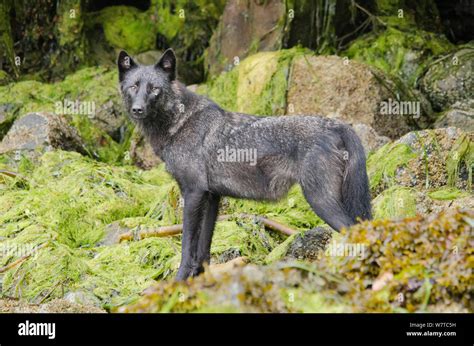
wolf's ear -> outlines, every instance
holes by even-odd
[[[137,65],[134,61],[125,51],[121,51],[119,54],[117,62],[119,73],[119,78],[120,82],[123,81],[125,74],[129,71],[137,66]]]
[[[160,68],[168,74],[170,81],[173,81],[176,77],[176,57],[174,51],[170,48],[163,53],[163,54],[158,62],[155,66],[158,68]]]

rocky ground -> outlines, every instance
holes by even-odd
[[[428,0],[409,5],[381,0],[368,19],[358,11],[353,25],[365,25],[364,33],[352,34],[355,27],[344,27],[345,33],[315,26],[316,38],[308,40],[306,14],[319,10],[306,1],[294,7],[294,19],[288,20],[288,2],[274,0],[266,2],[197,2],[199,6],[186,8],[189,21],[172,15],[168,7],[143,9],[124,6],[87,7],[82,25],[54,31],[65,50],[62,67],[25,65],[22,78],[8,62],[0,77],[0,312],[424,312],[472,312],[474,201],[471,178],[474,162],[474,45],[460,28],[443,29],[443,8]],[[264,115],[317,114],[346,121],[358,133],[366,151],[374,219],[337,234],[313,213],[296,185],[284,199],[274,204],[224,198],[211,250],[211,264],[204,274],[183,284],[173,282],[180,258],[180,227],[166,228],[182,223],[182,202],[178,187],[140,134],[125,117],[117,87],[117,75],[113,62],[117,49],[126,48],[143,63],[154,63],[162,46],[149,38],[151,34],[177,47],[182,79],[196,92],[209,97],[228,110]],[[343,13],[329,15],[328,23],[336,24],[349,14]],[[264,220],[276,221],[290,231],[277,231]],[[64,60],[69,54],[77,54],[79,61]],[[400,6],[406,10],[402,19],[396,14]],[[77,46],[78,36],[91,43]],[[157,12],[162,21],[149,21]],[[84,56],[88,46],[90,62]],[[176,28],[187,32],[179,36]],[[198,11],[207,4],[207,12]]]

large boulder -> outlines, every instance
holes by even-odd
[[[294,48],[289,50],[283,50],[275,52],[261,52],[250,56],[239,63],[240,64],[230,71],[224,72],[216,78],[198,88],[197,92],[208,96],[227,110],[259,115],[281,115],[286,113],[286,94],[288,86],[288,78],[292,61],[295,57],[310,52],[299,48]]]
[[[282,0],[260,1],[243,1],[234,0],[228,1],[218,26],[211,39],[206,58],[206,65],[210,74],[215,75],[223,71],[228,71],[238,64],[238,60],[243,60],[247,55],[261,51],[276,50],[281,47],[282,38],[284,33],[283,29],[287,13],[285,4]]]
[[[412,217],[416,215],[425,215],[457,207],[473,208],[474,198],[472,194],[472,166],[474,162],[474,145],[472,133],[465,133],[458,128],[450,127],[409,133],[396,141],[385,145],[368,158],[368,171],[372,193],[375,198],[372,203],[374,217],[378,219]]]
[[[54,148],[71,151],[76,151],[85,154],[86,152],[84,145],[76,130],[68,124],[64,118],[58,115],[50,113],[29,113],[16,120],[6,135],[0,143],[0,154],[16,151],[34,151],[38,150],[43,151],[48,151]]]
[[[458,50],[438,60],[429,67],[419,81],[421,91],[425,94],[432,104],[433,108],[437,111],[445,110],[458,101],[464,102],[474,99],[474,44],[463,46]]]
[[[350,124],[361,123],[370,126],[380,135],[395,138],[416,128],[416,123],[426,117],[422,104],[416,99],[403,98],[398,102],[396,95],[399,89],[391,78],[378,71],[358,62],[334,56],[305,56],[294,58],[288,83],[287,104],[287,113],[292,114],[317,114],[340,119]],[[392,105],[400,105],[402,101],[414,106],[411,112],[393,111]]]
[[[412,188],[427,189],[436,189],[448,186],[467,191],[471,189],[472,165],[474,161],[474,146],[472,133],[466,133],[459,129],[452,127],[432,130],[427,130],[409,133],[397,140],[384,146],[368,158],[368,170],[372,191],[377,193],[395,185]]]

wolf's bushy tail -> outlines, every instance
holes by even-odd
[[[344,208],[354,221],[357,221],[357,217],[363,220],[369,220],[372,218],[371,211],[371,201],[369,183],[366,168],[366,162],[365,151],[359,138],[353,129],[348,126],[342,126],[342,138],[347,152],[346,159],[347,157],[342,186],[342,195]]]

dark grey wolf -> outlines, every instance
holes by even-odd
[[[182,256],[177,279],[182,280],[202,272],[204,263],[209,262],[211,242],[221,196],[261,200],[276,200],[285,196],[291,186],[297,182],[301,185],[306,199],[315,213],[336,230],[355,224],[359,219],[371,219],[370,196],[364,151],[360,140],[350,126],[328,118],[313,116],[295,116],[261,117],[226,111],[207,98],[191,92],[176,79],[176,56],[169,48],[154,66],[139,66],[124,50],[119,54],[118,63],[120,87],[125,106],[131,118],[139,127],[151,144],[155,153],[165,162],[167,170],[178,182],[184,201]],[[254,154],[255,160],[248,159],[246,153]],[[235,155],[240,150],[241,155]]]

